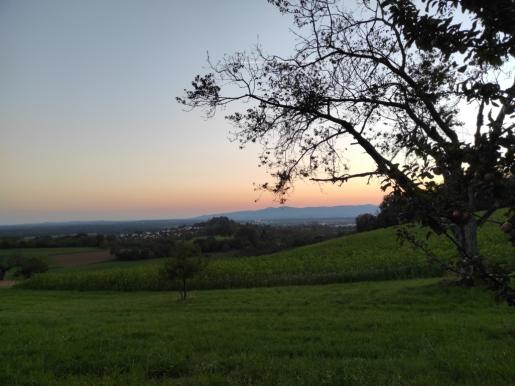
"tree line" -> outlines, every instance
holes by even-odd
[[[21,248],[51,248],[74,247],[95,247],[102,248],[115,239],[115,235],[92,234],[78,233],[73,235],[51,236],[39,236],[31,238],[17,237],[4,237],[0,238],[0,249]]]
[[[135,260],[164,257],[176,255],[178,250],[184,250],[184,244],[192,245],[203,254],[215,254],[219,253],[243,256],[270,253],[289,248],[315,243],[339,236],[350,231],[339,227],[314,224],[310,225],[284,226],[277,226],[254,224],[248,223],[244,224],[233,221],[226,217],[215,217],[207,221],[196,224],[190,229],[179,232],[174,236],[165,236],[149,240],[141,239],[124,239],[118,238],[109,244],[111,253],[119,260]]]

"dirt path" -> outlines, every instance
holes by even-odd
[[[13,286],[16,282],[17,281],[11,280],[0,280],[0,288],[9,288]]]

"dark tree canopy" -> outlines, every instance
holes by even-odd
[[[203,259],[200,249],[196,245],[184,244],[179,244],[174,256],[166,261],[160,271],[160,274],[163,279],[173,281],[178,281],[180,285],[179,291],[181,300],[186,300],[188,291],[187,282],[204,269],[206,265],[206,260]]]
[[[467,61],[481,64],[502,65],[508,56],[515,56],[515,2],[511,0],[486,1],[482,0],[421,0],[426,8],[418,9],[412,0],[384,0],[383,5],[391,15],[392,22],[399,27],[406,39],[408,44],[416,43],[417,47],[428,52],[437,48],[447,59],[453,54],[460,53],[466,55]],[[460,14],[465,17],[459,18]]]
[[[191,89],[178,101],[191,108],[204,108],[209,116],[230,104],[237,104],[239,111],[226,116],[236,129],[235,137],[242,145],[256,141],[264,147],[259,161],[270,170],[275,182],[261,185],[284,198],[296,178],[342,184],[353,178],[379,178],[383,189],[402,193],[417,207],[418,219],[434,231],[446,235],[455,244],[461,258],[451,269],[457,271],[465,283],[474,283],[478,275],[488,280],[497,288],[506,288],[506,278],[489,274],[477,245],[477,228],[486,222],[494,211],[514,197],[512,181],[515,170],[515,84],[512,72],[514,55],[513,1],[486,2],[469,0],[427,0],[420,2],[406,0],[362,1],[358,9],[349,9],[347,1],[327,0],[270,0],[282,13],[292,16],[297,30],[297,42],[293,56],[266,55],[259,46],[251,53],[237,52],[211,64],[212,72],[195,78]],[[376,165],[372,170],[360,170],[346,160],[346,153],[351,146],[359,146]],[[482,216],[477,214],[478,208],[487,210]]]
[[[374,215],[367,213],[360,215],[356,217],[356,231],[359,232],[367,231],[372,230],[377,228],[377,219]]]

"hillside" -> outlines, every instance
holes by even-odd
[[[437,276],[443,273],[440,267],[428,264],[425,256],[419,250],[413,250],[408,244],[401,246],[397,240],[395,228],[387,228],[342,237],[320,243],[262,256],[233,258],[224,257],[211,260],[206,270],[192,281],[192,287],[198,289],[231,288],[305,284],[311,284],[424,277]],[[163,290],[175,288],[175,284],[161,280],[158,271],[163,259],[132,262],[111,262],[52,272],[40,275],[20,284],[24,288],[96,290]],[[488,224],[480,231],[479,242],[484,255],[494,262],[513,264],[513,247],[499,230],[497,224]],[[454,252],[448,240],[436,236],[429,239],[429,244],[434,251],[444,259],[451,259]],[[418,229],[419,234],[422,238],[426,231]]]

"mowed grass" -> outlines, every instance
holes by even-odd
[[[176,294],[167,292],[90,292],[2,290],[0,308],[0,371],[4,385],[327,385],[439,385],[515,385],[515,313],[505,305],[493,302],[491,295],[480,289],[468,289],[440,285],[437,278],[417,280],[231,290],[199,291],[186,303],[178,302]]]
[[[284,251],[270,255],[250,257],[218,257],[211,260],[206,270],[191,282],[191,287],[197,289],[245,288],[265,286],[314,284],[440,276],[444,272],[440,266],[428,264],[425,254],[407,244],[401,246],[397,240],[395,227],[350,235],[316,244]],[[165,281],[159,277],[159,268],[163,263],[163,259],[155,261],[150,260],[139,262],[112,262],[41,274],[19,285],[25,288],[41,289],[86,290],[167,290],[177,288],[178,284]],[[514,254],[512,246],[497,224],[487,224],[480,232],[479,241],[483,253],[491,261],[509,263],[515,268]],[[445,260],[453,259],[455,252],[449,241],[442,237],[433,236],[429,239],[429,243],[434,252]],[[422,238],[426,231],[419,229],[414,229]],[[501,213],[496,216],[502,218]]]

